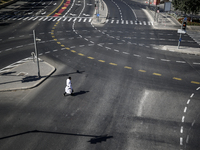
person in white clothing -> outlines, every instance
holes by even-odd
[[[70,77],[66,80],[66,84],[64,96],[67,94],[71,94],[72,95],[73,94],[73,90],[71,81],[71,77]]]

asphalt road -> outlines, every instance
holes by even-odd
[[[0,41],[1,45],[0,52],[0,69],[14,62],[27,57],[34,51],[32,30],[36,30],[36,36],[42,40],[37,43],[40,57],[54,66],[58,69],[52,76],[39,86],[31,90],[7,92],[0,93],[0,149],[4,150],[21,149],[61,149],[79,150],[88,149],[96,150],[115,149],[153,150],[157,149],[168,150],[186,149],[199,150],[199,90],[199,75],[200,61],[198,56],[182,54],[160,50],[159,47],[163,45],[177,45],[178,34],[176,30],[155,30],[145,14],[141,9],[144,5],[135,1],[109,0],[105,2],[109,10],[107,23],[101,28],[90,23],[90,19],[94,12],[94,2],[90,0],[79,1],[71,1],[69,5],[58,18],[54,16],[62,8],[61,4],[68,1],[59,1],[30,1],[22,7],[30,11],[30,5],[34,5],[34,16],[25,14],[24,18],[17,16],[7,17],[7,20],[0,25]],[[72,76],[72,85],[74,89],[74,96],[63,97],[65,82],[68,76]],[[199,47],[197,43],[187,35],[183,36],[184,46]],[[42,4],[46,5],[45,10]]]

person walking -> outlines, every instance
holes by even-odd
[[[66,81],[66,85],[64,94],[62,95],[66,96],[66,94],[70,94],[73,95],[73,90],[71,81],[71,77],[69,77]]]

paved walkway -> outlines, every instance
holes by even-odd
[[[107,17],[108,13],[108,9],[107,6],[103,0],[100,0],[99,3],[100,4],[96,4],[97,8],[96,6],[95,12],[93,16],[92,24],[96,26],[101,26],[105,24],[106,22]]]
[[[0,92],[7,91],[19,90],[23,90],[33,88],[37,86],[50,76],[56,69],[53,66],[42,60],[40,60],[39,64],[40,68],[40,72],[41,78],[38,78],[38,70],[37,63],[32,60],[34,59],[30,58],[27,58],[22,60],[8,66],[0,70]]]
[[[181,24],[173,17],[164,12],[157,13],[158,17],[157,17],[158,19],[155,18],[155,12],[147,7],[145,8],[147,9],[143,9],[143,10],[149,18],[150,20],[154,22],[154,28],[156,29],[165,30],[169,29],[170,30],[177,30],[181,28]],[[178,46],[164,45],[166,46],[160,46],[160,49],[163,50],[171,51],[181,53],[196,55],[200,55],[200,47],[199,45],[199,48],[188,47],[185,47],[180,45],[179,49],[177,48]],[[195,41],[200,45],[200,28],[199,26],[187,26],[187,34]],[[178,41],[177,44],[178,45]]]

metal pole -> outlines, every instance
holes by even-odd
[[[38,53],[36,45],[36,39],[35,34],[35,30],[33,30],[33,35],[34,41],[35,51],[37,62],[38,71],[38,75],[39,79],[41,76],[40,75],[40,71],[38,57]]]
[[[178,45],[178,50],[180,45],[181,39],[181,34],[182,36],[181,32],[180,35]]]

